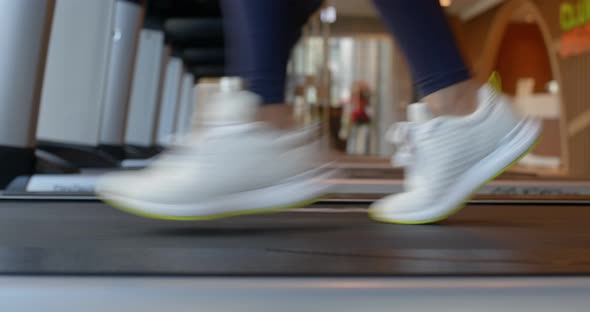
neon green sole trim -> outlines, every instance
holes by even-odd
[[[435,218],[426,220],[414,221],[409,221],[393,220],[381,218],[375,215],[369,211],[370,218],[376,221],[384,223],[396,224],[409,225],[415,225],[435,223],[444,220],[458,212],[467,205],[468,201],[475,195],[478,190],[488,183],[493,180],[520,161],[524,157],[533,150],[540,141],[540,137],[538,137],[532,145],[521,155],[517,158],[511,163],[499,171],[494,175],[476,188],[468,197],[464,199],[462,203],[448,213],[440,217]]]
[[[322,198],[317,198],[312,200],[296,203],[290,205],[250,210],[246,210],[237,212],[232,212],[210,215],[205,216],[185,217],[170,216],[157,214],[147,213],[126,207],[125,207],[114,201],[102,199],[103,202],[117,209],[127,213],[147,218],[172,221],[207,221],[232,217],[259,214],[268,214],[281,212],[292,209],[308,206],[320,200]]]

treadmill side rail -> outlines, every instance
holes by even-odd
[[[24,176],[18,177],[11,182],[3,192],[3,197],[20,196],[32,196],[53,195],[57,196],[70,194],[77,196],[93,196],[96,184],[99,174],[38,174],[40,175]]]

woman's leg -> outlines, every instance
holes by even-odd
[[[444,13],[437,0],[422,0],[418,1],[396,0],[374,0],[376,5],[386,24],[394,36],[399,46],[404,53],[409,63],[414,80],[419,90],[435,115],[464,115],[473,112],[476,106],[476,95],[479,85],[472,80],[469,68],[465,63],[457,46]]]
[[[290,106],[284,105],[287,63],[292,49],[301,35],[301,29],[311,14],[320,7],[322,0],[223,0],[222,4],[226,42],[226,55],[228,74],[242,77],[245,81],[249,90],[261,96],[264,104],[260,111],[260,119],[268,122],[277,127],[283,127],[291,122]]]

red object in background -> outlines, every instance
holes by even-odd
[[[351,98],[352,110],[351,112],[352,118],[352,123],[357,124],[364,124],[370,122],[370,118],[366,111],[370,103],[370,92],[369,88],[367,84],[363,82],[357,82],[353,84]]]

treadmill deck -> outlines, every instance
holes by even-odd
[[[286,213],[232,218],[206,222],[180,222],[145,219],[122,213],[101,203],[87,202],[45,202],[1,201],[0,206],[0,274],[114,275],[193,276],[482,276],[588,275],[590,271],[590,207],[582,205],[471,205],[450,219],[438,225],[409,226],[381,224],[370,221],[363,206],[312,206]]]

